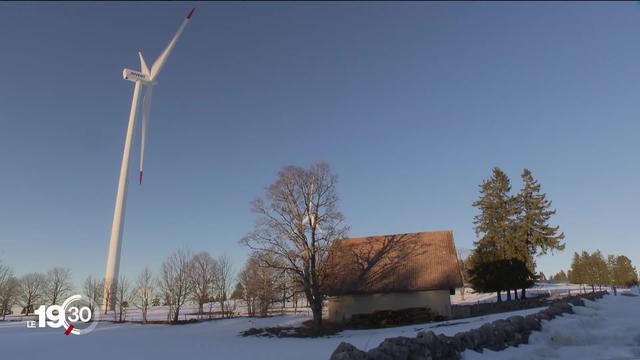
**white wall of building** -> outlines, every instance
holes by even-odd
[[[352,315],[359,314],[366,314],[382,310],[400,310],[409,308],[426,307],[443,316],[448,317],[451,315],[451,306],[449,290],[430,290],[428,291],[398,292],[394,293],[380,293],[356,295],[346,295],[331,297],[328,300],[328,320],[337,322],[348,321]]]

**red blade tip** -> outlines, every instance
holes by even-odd
[[[72,331],[74,328],[74,327],[72,324],[66,329],[65,334],[66,336],[70,336],[69,335]]]
[[[188,19],[192,19],[191,18],[195,10],[195,8],[192,8],[190,12],[189,13],[186,18]]]
[[[139,178],[139,182],[140,186],[142,184],[143,176],[143,171],[140,171]]]

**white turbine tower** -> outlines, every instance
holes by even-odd
[[[114,214],[105,275],[103,304],[106,311],[114,308],[113,298],[115,294],[119,272],[120,254],[124,212],[127,188],[127,183],[130,157],[138,103],[141,87],[146,86],[146,92],[143,100],[141,136],[140,167],[139,180],[142,184],[145,141],[153,87],[156,79],[181,34],[194,13],[195,7],[188,14],[167,46],[154,63],[150,70],[147,66],[141,52],[138,51],[141,64],[140,72],[124,68],[123,73],[123,78],[135,83],[126,135],[116,198]]]

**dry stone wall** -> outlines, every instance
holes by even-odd
[[[569,298],[553,303],[543,310],[523,317],[518,315],[484,324],[478,328],[458,333],[453,336],[437,335],[433,331],[419,332],[415,338],[401,337],[388,338],[375,348],[365,352],[346,342],[339,343],[329,360],[447,360],[460,359],[460,354],[466,350],[481,352],[485,349],[499,351],[511,346],[515,346],[528,343],[530,332],[542,330],[541,320],[550,320],[567,313],[573,313],[572,306],[584,306],[583,297],[592,300],[602,298],[607,292],[598,292]]]

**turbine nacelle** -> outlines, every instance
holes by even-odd
[[[123,78],[126,80],[130,81],[135,82],[139,81],[146,85],[152,85],[153,83],[149,75],[145,74],[141,72],[126,68],[124,69],[123,70]]]

